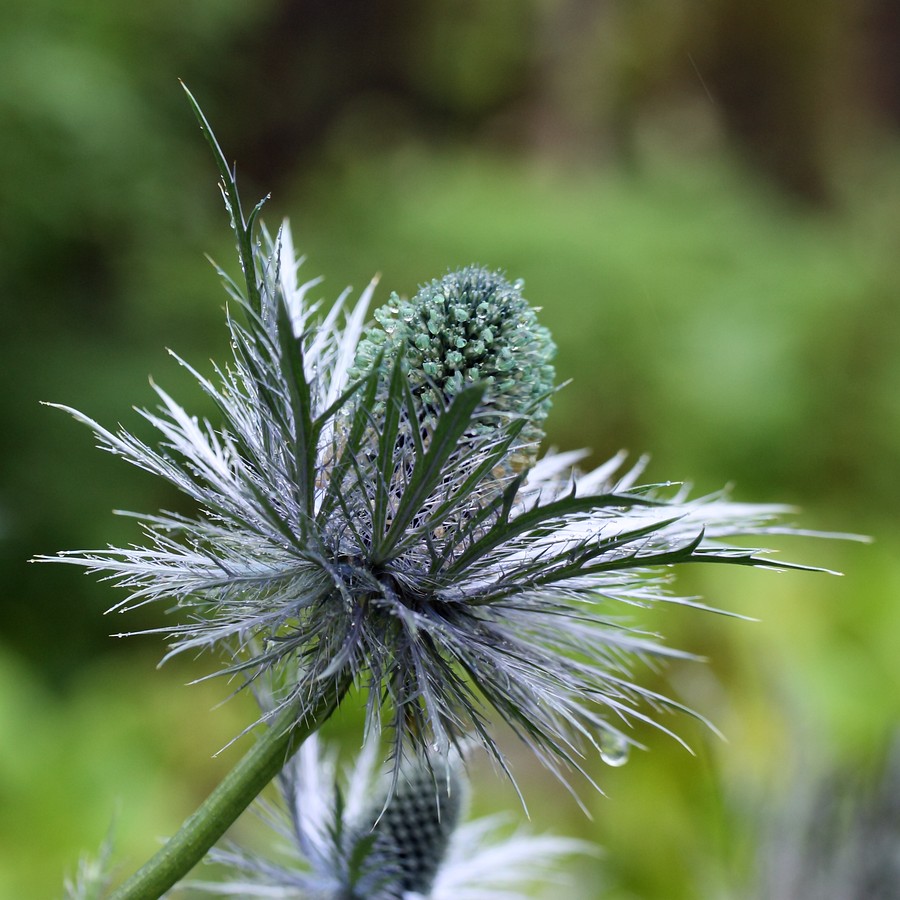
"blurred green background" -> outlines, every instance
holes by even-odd
[[[233,253],[212,162],[178,85],[182,77],[202,103],[237,171],[246,202],[271,191],[267,222],[290,216],[308,276],[324,275],[323,298],[382,273],[377,303],[457,266],[477,261],[521,278],[559,345],[560,392],[548,428],[552,445],[593,448],[596,463],[620,449],[652,453],[650,480],[690,480],[703,493],[733,481],[737,499],[796,503],[803,526],[869,533],[872,546],[784,538],[785,556],[842,570],[846,576],[690,570],[679,587],[758,624],[675,608],[635,613],[636,621],[710,660],[640,675],[713,719],[728,741],[688,718],[666,720],[697,752],[692,757],[663,734],[639,728],[647,748],[619,770],[591,763],[607,797],[583,789],[593,823],[509,741],[536,829],[587,837],[603,845],[603,856],[577,866],[578,896],[634,900],[747,897],[752,890],[761,820],[800,771],[835,761],[862,772],[875,765],[900,716],[900,522],[900,13],[894,0],[597,0],[453,0],[429,5],[407,0],[151,0],[133,5],[101,0],[3,0],[0,48],[0,289],[4,311],[0,502],[2,625],[0,632],[0,899],[59,897],[64,872],[100,844],[114,816],[124,870],[140,862],[184,819],[247,744],[210,759],[255,713],[223,683],[183,686],[212,669],[210,659],[154,667],[163,649],[153,636],[116,641],[108,634],[159,625],[165,612],[154,608],[114,620],[101,615],[120,595],[67,567],[28,566],[31,555],[137,540],[137,529],[110,510],[178,508],[182,500],[151,479],[95,450],[88,432],[38,401],[68,403],[107,423],[142,428],[131,406],[153,403],[148,374],[198,412],[204,402],[163,348],[171,347],[194,363],[227,358],[222,291],[204,253],[233,269]],[[519,810],[511,788],[477,765],[478,811]],[[348,710],[333,727],[352,736],[357,719]]]

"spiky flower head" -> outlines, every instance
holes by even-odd
[[[517,288],[477,269],[461,281],[445,279],[425,289],[422,304],[444,319],[421,319],[436,348],[445,328],[462,335],[464,296],[476,321],[486,295],[502,299],[515,331],[494,316],[499,355],[470,382],[443,368],[444,382],[425,369],[429,348],[416,348],[420,325],[384,314],[381,321],[397,326],[383,341],[384,360],[355,374],[355,361],[376,358],[360,349],[372,284],[344,317],[345,296],[319,321],[307,295],[314,282],[302,284],[288,227],[274,239],[243,216],[230,174],[224,189],[236,232],[245,285],[225,279],[235,305],[227,318],[234,360],[211,379],[192,372],[219,410],[216,424],[196,419],[159,387],[160,409],[142,413],[161,436],[155,447],[122,429],[113,432],[75,410],[69,412],[94,430],[102,448],[171,483],[195,503],[195,513],[142,515],[145,545],[51,556],[109,576],[128,591],[115,612],[161,601],[172,607],[176,621],[157,629],[170,637],[172,654],[214,649],[226,657],[221,672],[271,680],[280,702],[270,713],[304,719],[311,708],[352,681],[367,689],[368,728],[392,727],[395,760],[409,747],[446,752],[472,732],[503,765],[489,722],[492,707],[554,771],[580,766],[584,742],[618,748],[607,759],[621,760],[629,723],[668,702],[634,681],[633,664],[652,656],[677,655],[620,620],[622,606],[678,599],[666,590],[672,565],[702,561],[775,567],[760,551],[728,546],[726,537],[782,532],[771,524],[785,508],[735,504],[720,495],[691,500],[677,485],[638,485],[642,464],[623,470],[621,455],[585,475],[575,469],[581,453],[547,454],[526,472],[513,474],[544,403],[549,337],[525,309]],[[504,348],[531,361],[504,369]],[[536,372],[540,388],[518,378],[518,370]]]
[[[318,900],[494,900],[522,896],[520,889],[526,885],[534,887],[554,875],[553,868],[563,857],[593,851],[591,846],[576,840],[509,832],[500,816],[464,822],[463,810],[467,786],[459,757],[408,758],[396,773],[379,775],[377,744],[368,742],[352,766],[339,771],[334,754],[323,750],[315,737],[307,741],[279,777],[283,806],[262,805],[263,818],[279,836],[283,852],[281,862],[245,850],[234,844],[210,851],[208,862],[225,867],[227,874],[223,881],[194,883],[190,886],[221,896],[262,897],[300,897]]]
[[[477,423],[479,432],[489,434],[513,419],[526,419],[520,436],[521,450],[518,469],[532,462],[543,434],[542,424],[549,411],[554,380],[552,361],[556,349],[548,330],[537,322],[536,312],[522,295],[523,281],[509,282],[502,274],[471,265],[422,286],[410,301],[392,293],[388,303],[375,311],[376,326],[368,330],[357,351],[356,373],[366,372],[376,365],[393,366],[398,358],[406,358],[408,382],[426,420],[433,424],[440,412],[468,386],[483,385],[487,388],[484,399],[485,413]]]
[[[411,765],[401,766],[397,785],[389,797],[378,798],[353,827],[363,841],[370,833],[373,837],[367,861],[372,869],[388,882],[377,894],[383,900],[401,900],[410,893],[427,895],[432,885],[452,834],[460,819],[463,786],[459,766],[449,764],[447,759],[439,757],[426,762],[417,759]]]

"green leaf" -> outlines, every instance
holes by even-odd
[[[311,389],[305,374],[302,340],[295,337],[286,302],[283,296],[278,296],[278,332],[283,373],[290,393],[295,447],[295,470],[297,485],[298,502],[305,511],[309,521],[313,516],[316,456],[317,450],[312,415]]]
[[[350,885],[355,886],[366,873],[365,864],[371,853],[378,836],[374,831],[359,838],[354,843],[347,864]]]
[[[446,501],[438,506],[421,525],[417,532],[409,534],[394,547],[394,553],[419,539],[419,533],[427,534],[436,527],[444,523],[454,508],[465,502],[478,487],[486,480],[497,477],[492,473],[496,467],[507,455],[510,448],[527,423],[527,419],[519,418],[508,425],[502,438],[494,441],[490,450],[485,454],[481,463],[473,469],[462,483]],[[471,518],[479,520],[478,510]],[[517,485],[522,482],[517,478]]]
[[[585,497],[568,496],[544,505],[536,506],[509,521],[509,510],[495,523],[484,537],[475,542],[457,558],[447,572],[449,576],[457,574],[475,560],[517,536],[535,530],[556,520],[578,513],[589,513],[600,509],[615,508],[626,509],[636,506],[661,506],[659,502],[642,498],[629,494],[610,493]]]
[[[403,388],[406,375],[403,355],[398,355],[392,368],[378,442],[378,450],[376,468],[374,516],[373,523],[373,540],[377,540],[384,535],[390,510],[389,508],[395,471],[397,467],[397,448],[402,407]]]
[[[373,369],[359,384],[365,386],[365,392],[354,412],[348,434],[341,449],[339,457],[333,466],[329,475],[327,487],[317,515],[320,525],[326,521],[338,503],[342,502],[342,493],[344,481],[351,468],[355,468],[362,478],[356,457],[368,429],[373,427],[370,411],[375,403],[380,377],[380,359],[378,359]],[[360,491],[361,496],[368,498],[367,491]]]
[[[607,571],[633,566],[637,562],[642,565],[657,565],[681,561],[690,557],[702,540],[702,532],[689,543],[673,551],[668,550],[642,556],[638,549],[619,558],[593,566],[587,565],[591,560],[600,557],[643,537],[654,533],[677,521],[679,516],[665,520],[658,520],[645,526],[621,533],[607,540],[597,540],[578,548],[537,560],[530,568],[516,571],[516,578],[530,579],[529,585],[541,586],[590,572]],[[538,573],[531,579],[532,569]],[[624,566],[622,561],[627,561],[628,565]]]
[[[423,505],[444,476],[446,463],[459,444],[459,440],[471,423],[473,416],[485,393],[485,385],[476,384],[461,391],[439,418],[427,450],[423,455],[418,456],[387,533],[373,548],[373,562],[377,565],[385,562],[401,539],[404,531],[421,511]]]
[[[240,262],[247,289],[247,299],[251,308],[258,313],[261,311],[261,299],[257,282],[251,232],[253,225],[266,198],[258,203],[251,214],[250,221],[245,223],[234,172],[229,166],[222,150],[208,121],[197,101],[185,84],[181,82],[191,107],[199,123],[201,130],[211,149],[222,179],[221,186],[233,229],[235,234]]]

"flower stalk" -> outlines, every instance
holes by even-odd
[[[296,710],[289,706],[270,724],[254,746],[225,777],[204,802],[154,856],[132,876],[109,896],[109,900],[156,900],[190,872],[241,814],[279,772],[310,735],[314,734],[339,704],[349,685],[348,679],[336,684],[334,691],[323,692],[317,705],[298,721]]]

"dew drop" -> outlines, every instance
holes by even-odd
[[[614,767],[619,767],[624,765],[629,760],[630,745],[625,737],[616,733],[605,733],[600,740],[600,758],[608,765]]]

